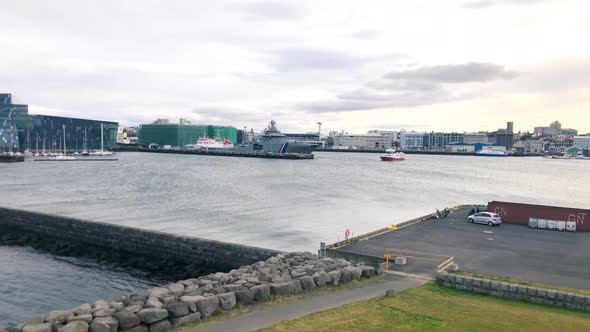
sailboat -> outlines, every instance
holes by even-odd
[[[65,161],[76,160],[76,158],[72,156],[67,156],[66,143],[66,132],[65,123],[63,126],[63,156],[61,153],[56,155],[44,158],[35,159],[35,161]]]
[[[104,148],[104,125],[105,124],[101,123],[101,150],[99,151],[95,151],[90,153],[90,155],[99,156],[109,156],[113,155],[113,152],[111,151],[105,151]]]

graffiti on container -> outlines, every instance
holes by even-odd
[[[509,215],[506,208],[496,207],[493,212],[501,216],[501,217]]]
[[[584,224],[584,220],[586,215],[586,213],[578,213],[576,214],[569,214],[568,217],[568,221],[576,222],[576,223],[580,224]]]

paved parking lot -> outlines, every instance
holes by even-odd
[[[550,284],[563,285],[580,288],[590,289],[590,233],[573,233],[534,229],[530,229],[525,226],[504,224],[498,227],[467,223],[466,218],[469,211],[465,209],[457,211],[445,219],[427,221],[412,225],[339,248],[348,251],[378,256],[383,256],[386,248],[391,248],[454,256],[461,270],[509,277]],[[438,261],[408,259],[407,267],[393,266],[395,270],[419,274],[433,274]],[[434,257],[415,254],[416,257]]]

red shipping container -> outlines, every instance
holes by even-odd
[[[528,225],[529,218],[547,219],[561,221],[576,221],[576,231],[590,232],[590,210],[584,209],[561,207],[538,205],[517,203],[496,201],[488,202],[488,211],[498,214],[502,218],[502,222],[513,224],[517,224]]]

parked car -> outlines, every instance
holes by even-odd
[[[489,212],[480,212],[469,216],[467,220],[471,223],[475,223],[486,224],[490,226],[499,226],[502,222],[500,216],[497,214]]]

